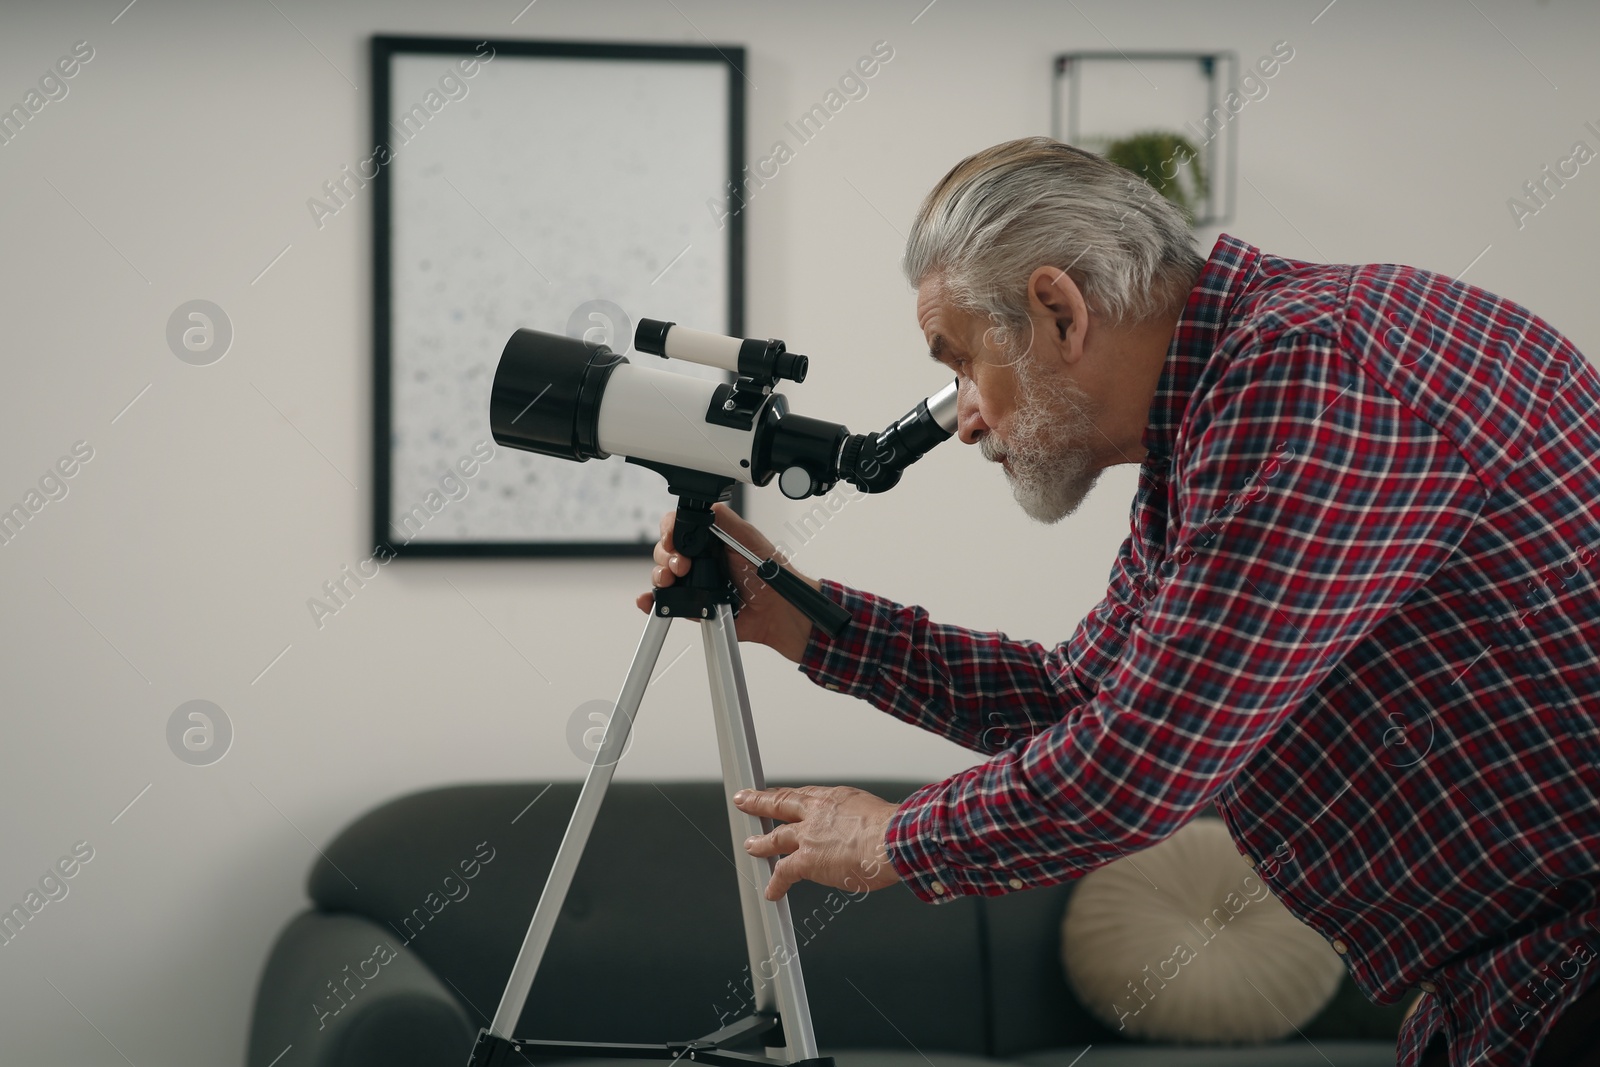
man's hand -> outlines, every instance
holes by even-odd
[[[853,787],[806,786],[755,791],[741,790],[733,798],[736,807],[749,814],[782,821],[770,833],[749,838],[744,845],[755,857],[780,856],[764,896],[768,900],[780,900],[792,885],[803,879],[852,892],[877,890],[901,880],[888,859],[885,837],[890,819],[899,806]]]
[[[766,585],[745,557],[719,543],[730,568],[730,576],[743,603],[734,624],[737,640],[766,644],[794,663],[801,663],[814,627],[810,619]],[[678,554],[673,542],[676,508],[665,512],[660,523],[660,537],[654,548],[653,588],[666,588],[688,572],[689,561]],[[761,558],[773,558],[787,566],[787,558],[756,528],[720,501],[712,505],[714,524]],[[654,592],[647,592],[635,598],[639,609],[648,614],[653,610]],[[794,571],[795,575],[820,592],[820,582]]]

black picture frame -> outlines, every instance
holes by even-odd
[[[394,261],[391,234],[394,194],[389,165],[380,165],[373,178],[373,481],[371,531],[376,545],[400,557],[464,558],[485,557],[607,557],[632,559],[651,556],[654,542],[517,540],[401,541],[392,535],[393,469],[391,446],[394,401],[392,291]],[[735,45],[700,46],[544,39],[496,39],[378,34],[370,39],[372,145],[386,145],[391,137],[391,60],[400,55],[472,56],[486,45],[498,55],[568,59],[626,59],[720,64],[727,68],[727,191],[740,190],[745,152],[745,48]],[[726,221],[727,335],[744,335],[745,237],[742,204],[732,196]],[[736,510],[744,509],[744,485],[736,482],[729,504]],[[488,405],[485,395],[484,416],[486,433]]]

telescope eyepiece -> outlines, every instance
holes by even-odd
[[[808,358],[803,355],[782,351],[780,342],[780,350],[776,357],[775,372],[777,377],[799,383],[804,381],[808,370]]]
[[[872,493],[887,491],[898,483],[904,469],[955,432],[957,419],[956,401],[958,382],[953,382],[915,406],[907,415],[877,435],[853,435],[841,453],[840,475],[865,492]]]

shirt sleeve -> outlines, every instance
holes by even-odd
[[[856,697],[908,723],[939,734],[971,750],[992,755],[1055,724],[1092,694],[1093,683],[1078,674],[1070,651],[1075,638],[1049,649],[1035,641],[1012,640],[1000,632],[985,632],[934,623],[922,607],[905,605],[823,578],[823,592],[851,612],[854,621],[838,639],[815,627],[798,668],[815,683]]]
[[[1458,449],[1374,382],[1329,336],[1298,332],[1239,356],[1190,410],[1172,462],[1177,485],[1166,558],[1156,567],[1160,582],[1117,663],[1094,695],[1058,723],[976,767],[916,791],[895,811],[886,836],[890,861],[917,896],[927,902],[1057,883],[1166,838],[1196,813],[1269,741],[1277,727],[1321,684],[1341,658],[1448,559],[1483,505],[1484,491]]]

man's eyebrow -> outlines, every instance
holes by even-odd
[[[930,358],[936,362],[942,362],[943,351],[945,346],[945,340],[942,335],[936,334],[933,339],[930,345],[929,354]]]

